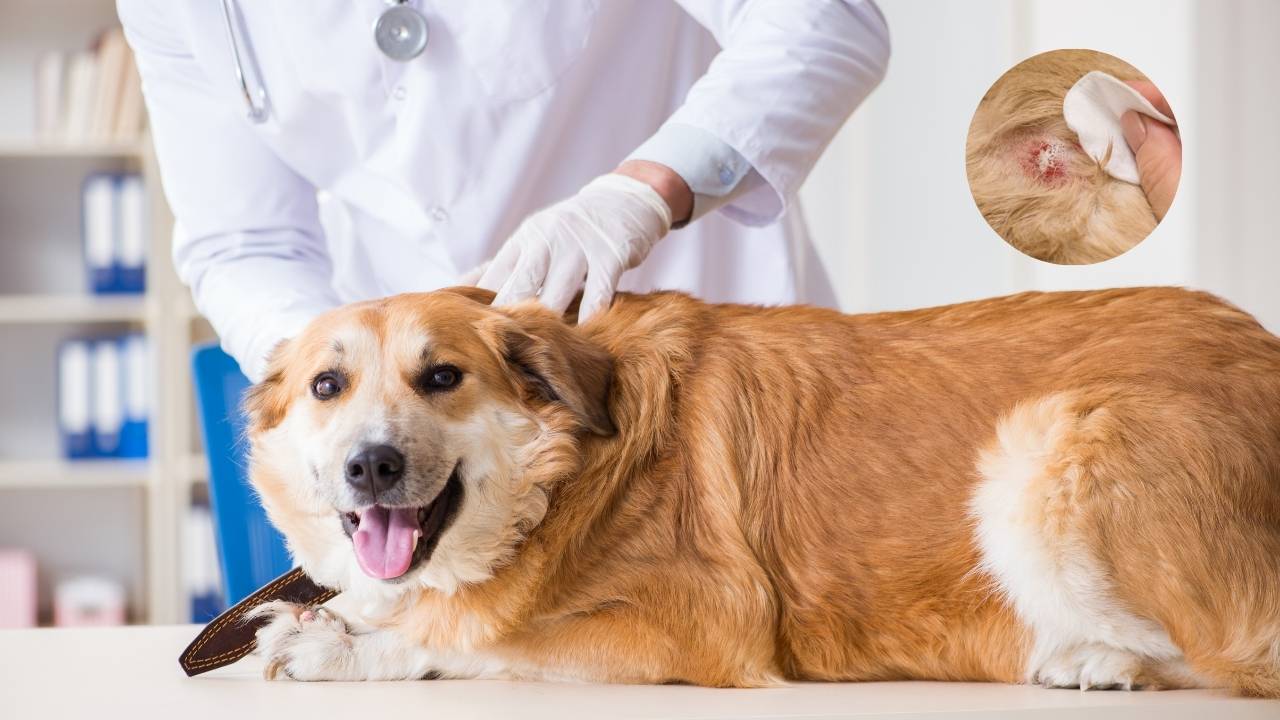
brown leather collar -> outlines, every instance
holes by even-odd
[[[251,652],[256,645],[256,631],[270,619],[263,617],[245,620],[244,615],[263,603],[275,600],[282,600],[308,606],[319,605],[336,596],[338,591],[318,585],[299,568],[295,568],[269,583],[224,612],[206,626],[179,657],[179,664],[188,676],[195,676],[233,663]]]

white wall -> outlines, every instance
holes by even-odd
[[[1243,305],[1275,329],[1280,328],[1280,243],[1268,217],[1280,194],[1280,136],[1275,131],[1280,113],[1280,50],[1273,37],[1280,26],[1280,4],[1266,0],[1088,0],[1066,3],[1051,0],[918,3],[907,0],[880,0],[893,40],[893,54],[886,80],[841,132],[801,194],[812,232],[846,310],[861,311],[925,306],[1028,289],[1061,289],[1143,284],[1176,284],[1207,287]],[[999,75],[1026,57],[1052,49],[1081,47],[1111,53],[1133,64],[1161,87],[1177,115],[1184,144],[1184,170],[1175,204],[1166,219],[1147,240],[1124,256],[1089,267],[1061,267],[1027,258],[1009,247],[988,227],[972,202],[964,170],[964,147],[971,115],[982,94]]]
[[[1012,268],[1018,254],[993,235],[974,205],[967,188],[964,161],[965,141],[973,109],[992,81],[1008,68],[1015,53],[1015,2],[996,0],[974,2],[917,3],[888,1],[880,3],[889,25],[893,48],[887,78],[855,115],[817,167],[802,194],[812,234],[828,267],[843,306],[856,310],[879,310],[945,303],[1013,291]]]
[[[1202,49],[1196,60],[1195,80],[1200,93],[1198,146],[1193,149],[1201,191],[1197,211],[1195,258],[1198,284],[1222,294],[1257,315],[1272,331],[1280,331],[1280,235],[1275,220],[1280,207],[1280,42],[1280,3],[1273,0],[1229,0],[1202,4],[1196,9],[1195,30]]]

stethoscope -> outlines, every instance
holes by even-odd
[[[428,42],[429,30],[427,20],[420,12],[409,5],[407,0],[386,0],[391,5],[381,13],[374,24],[374,40],[381,52],[390,59],[402,62],[412,60],[424,51]],[[242,55],[236,33],[233,18],[232,0],[222,0],[222,10],[235,68],[235,73],[247,107],[247,117],[255,124],[265,123],[269,114],[269,98],[255,59],[246,37],[245,42],[246,52]],[[257,82],[256,93],[251,90],[248,76],[245,71],[243,62],[247,59],[252,68]]]

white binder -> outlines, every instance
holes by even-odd
[[[115,456],[119,449],[121,432],[124,420],[123,374],[120,344],[117,339],[94,340],[92,356],[92,425],[95,442],[95,454],[104,457]]]
[[[117,255],[116,184],[112,175],[98,174],[86,178],[82,190],[82,225],[85,263],[89,274],[91,290],[96,293],[113,292],[117,284],[115,261]]]
[[[119,239],[117,246],[118,287],[119,291],[141,293],[145,288],[145,258],[148,239],[148,224],[145,186],[140,176],[131,174],[120,177],[118,185]]]
[[[148,370],[150,365],[149,346],[143,334],[131,334],[121,338],[123,382],[124,417],[118,456],[129,458],[144,458],[148,456],[148,425],[151,406],[151,390]]]
[[[60,346],[58,360],[58,420],[63,442],[65,456],[72,459],[90,457],[93,453],[91,405],[91,349],[89,343],[83,340],[68,340]]]

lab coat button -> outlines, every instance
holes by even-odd
[[[396,100],[404,100],[407,95],[407,91],[404,86],[400,85],[395,87],[393,91],[393,95]]]
[[[437,206],[430,211],[430,218],[437,223],[443,223],[447,221],[449,216],[447,211],[443,207]]]
[[[735,174],[732,168],[727,165],[721,165],[719,171],[719,179],[723,185],[731,185],[735,178]]]

